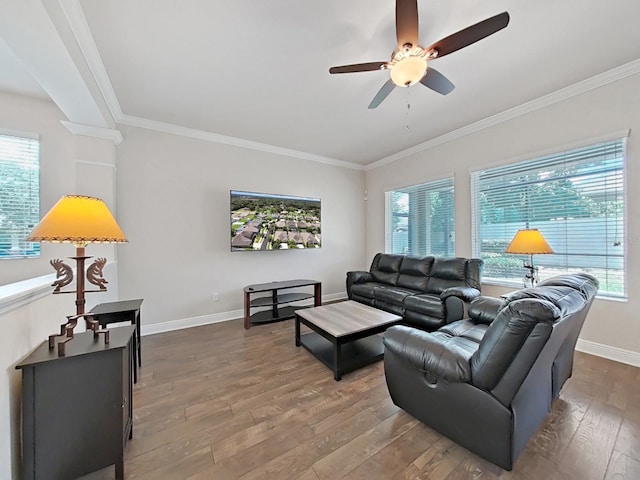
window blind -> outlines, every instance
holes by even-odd
[[[625,161],[626,139],[616,139],[539,158],[472,173],[472,191],[473,255],[484,259],[483,280],[507,283],[522,280],[525,257],[503,253],[517,230],[523,228],[538,228],[553,249],[555,254],[534,256],[534,264],[539,267],[539,276],[541,280],[559,273],[581,271],[590,272],[600,280],[600,295],[620,297],[626,296],[625,277]]]
[[[453,177],[445,179],[385,192],[385,252],[421,256],[430,255],[453,256],[455,252],[455,241],[454,181]]]
[[[40,252],[40,247],[39,243],[26,242],[26,238],[39,221],[39,143],[37,139],[0,134],[0,259],[20,258],[38,256]]]

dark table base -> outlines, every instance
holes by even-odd
[[[356,340],[346,343],[340,344],[340,354],[338,362],[335,361],[336,353],[336,345],[314,331],[301,336],[300,341],[300,345],[310,352],[330,369],[334,374],[334,379],[338,381],[341,380],[342,375],[359,369],[383,359],[384,347],[382,341],[382,337],[376,335]]]

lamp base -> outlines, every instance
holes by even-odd
[[[526,271],[523,280],[523,286],[526,288],[533,288],[538,281],[538,268],[532,264],[530,265],[524,264],[523,267]]]
[[[66,355],[66,344],[74,338],[74,330],[77,325],[77,321],[80,317],[84,317],[87,325],[87,330],[92,330],[94,333],[94,339],[97,340],[101,334],[104,336],[104,341],[105,345],[109,344],[109,333],[108,329],[100,329],[98,321],[94,320],[91,314],[79,314],[71,316],[67,316],[67,322],[60,325],[60,334],[54,334],[49,336],[48,344],[49,350],[53,350],[57,346],[58,356],[61,357]]]

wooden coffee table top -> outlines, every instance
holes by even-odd
[[[379,310],[357,302],[349,300],[349,301],[335,303],[311,308],[296,310],[297,315],[312,323],[336,338],[388,324],[396,323],[402,319],[400,316]]]

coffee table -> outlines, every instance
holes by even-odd
[[[390,326],[401,322],[402,317],[389,313],[350,300],[311,308],[296,310],[295,315],[295,343],[297,347],[302,346],[332,370],[336,381],[341,380],[343,374],[347,373],[380,360],[383,358],[384,348],[381,337],[377,334],[383,332]],[[300,330],[301,323],[313,331],[301,336]]]

